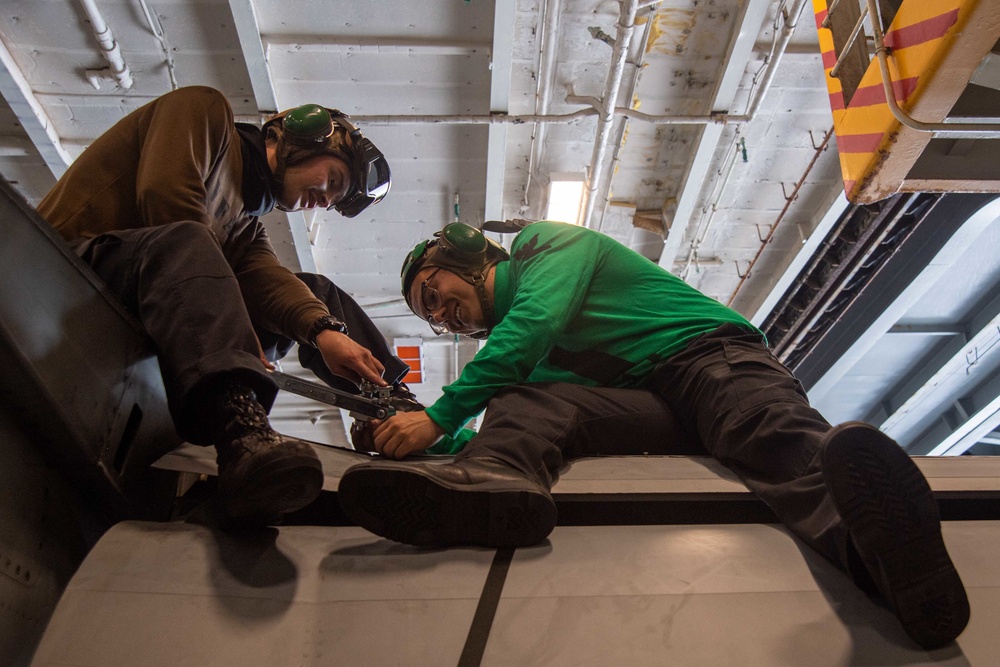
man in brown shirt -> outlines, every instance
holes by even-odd
[[[177,433],[192,443],[216,446],[219,469],[219,499],[224,519],[234,525],[263,525],[308,504],[320,493],[323,477],[319,461],[308,444],[276,434],[266,416],[278,390],[266,372],[270,364],[260,343],[263,339],[272,359],[298,342],[310,366],[331,383],[354,390],[361,379],[381,385],[399,381],[406,369],[355,302],[323,276],[296,275],[280,264],[258,217],[276,207],[286,210],[334,208],[349,218],[381,199],[389,189],[389,169],[381,153],[340,113],[311,104],[274,117],[262,128],[237,122],[223,93],[203,86],[175,90],[132,112],[103,134],[78,158],[37,208],[141,321],[156,348]]]

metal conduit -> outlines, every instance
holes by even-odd
[[[719,115],[723,123],[731,122],[736,123],[747,122],[755,116],[763,99],[768,92],[781,59],[786,51],[805,5],[805,0],[797,0],[783,20],[783,26],[780,34],[773,39],[767,61],[767,69],[760,87],[751,101],[745,114],[734,116]],[[735,162],[735,153],[738,149],[735,141],[726,157],[726,171],[719,186],[711,197],[710,212],[708,219],[703,228],[704,210],[701,215],[690,245],[684,269],[681,274],[682,279],[686,279],[693,262],[697,265],[698,250],[714,221],[718,208],[718,204],[728,184]]]
[[[772,224],[766,237],[762,242],[757,252],[725,305],[731,306],[743,285],[750,277],[751,271],[767,246],[770,242],[778,225],[781,221],[793,202],[797,199],[798,193],[821,154],[825,151],[830,139],[834,133],[834,128],[831,126],[800,179],[796,184],[790,196],[786,198],[786,203],[773,224]]]
[[[745,114],[738,116],[729,116],[727,122],[748,122],[754,118],[772,83],[779,64],[786,50],[797,25],[807,0],[796,0],[783,22],[782,33],[780,39],[770,55],[768,66],[762,83]]]
[[[600,199],[603,203],[601,217],[602,224],[607,212],[610,201],[609,196],[612,181],[623,144],[628,122],[622,122],[619,127],[615,140],[615,147],[610,159],[611,164],[609,178],[604,181],[601,186]],[[653,22],[652,20],[647,20],[641,38],[639,56],[635,62],[634,73],[628,87],[627,97],[630,101],[635,94],[643,69],[643,64]],[[630,116],[623,112],[632,110],[619,107],[615,110],[616,114],[621,111],[620,115],[626,118]],[[646,6],[656,3],[645,3]],[[599,166],[603,171],[603,164]]]
[[[536,123],[545,124],[569,124],[585,118],[599,115],[599,110],[593,107],[566,114],[549,114],[515,115],[505,113],[454,115],[351,115],[352,121],[373,125],[412,124],[448,124],[475,125]],[[653,115],[625,107],[616,107],[613,115],[650,123],[664,125],[680,125],[733,124],[749,122],[752,118],[749,114],[730,114],[726,112],[714,112],[704,115]],[[567,101],[571,103],[587,99],[596,102],[596,98],[584,98],[577,96],[568,96]]]
[[[592,107],[567,114],[553,114],[513,115],[504,113],[451,115],[352,115],[352,121],[374,125],[409,124],[450,124],[473,125],[536,123],[543,124],[554,123],[567,124],[600,114],[598,107],[600,100],[592,97],[568,96],[566,102],[586,104]],[[722,110],[703,115],[653,115],[625,107],[614,107],[613,115],[659,125],[672,125],[737,124],[752,121],[773,80],[778,62],[785,51],[797,24],[798,18],[807,0],[796,0],[783,28],[781,37],[775,49],[763,81],[748,110],[742,114],[731,114]]]
[[[109,64],[114,78],[121,87],[125,89],[131,88],[133,81],[132,75],[121,54],[120,48],[100,11],[96,5],[95,0],[80,0],[86,13],[105,59]]]
[[[602,106],[596,134],[595,147],[591,163],[591,171],[587,190],[586,203],[581,224],[586,227],[590,227],[590,220],[594,208],[609,137],[614,121],[618,94],[633,33],[638,4],[637,0],[626,0],[622,4],[612,56],[612,63],[602,99]]]
[[[597,109],[589,108],[566,114],[544,115],[540,114],[522,115],[513,115],[505,113],[453,115],[352,115],[350,120],[360,123],[375,125],[410,124],[450,124],[473,125],[508,124],[541,123],[571,123],[584,118],[598,115]]]
[[[717,181],[717,187],[713,185],[713,192],[709,198],[708,211],[708,220],[701,226],[705,218],[706,209],[703,208],[698,220],[688,251],[684,266],[679,275],[681,279],[686,281],[693,263],[696,267],[696,271],[699,264],[699,248],[712,226],[718,211],[718,205],[725,190],[737,161],[738,143],[734,141],[727,151],[724,161],[725,167],[725,173],[721,175],[721,180]]]
[[[543,26],[540,38],[541,44],[541,52],[539,58],[539,73],[536,86],[536,113],[543,116],[548,114],[551,99],[558,41],[558,20],[561,9],[561,0],[546,0],[543,6]],[[529,204],[529,194],[532,181],[535,177],[535,171],[540,160],[546,132],[546,123],[536,123],[532,137],[526,181],[523,194],[521,211],[523,215]]]
[[[159,43],[164,57],[171,85],[171,90],[176,90],[179,86],[176,76],[176,69],[171,50],[158,19],[155,13],[151,11],[146,0],[138,0],[142,9],[148,25],[152,33]]]

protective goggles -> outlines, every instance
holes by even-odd
[[[352,157],[352,178],[351,189],[342,200],[329,206],[328,210],[335,209],[346,218],[354,217],[371,205],[378,202],[388,193],[391,183],[390,169],[383,153],[350,122],[349,116],[337,110],[311,104],[298,107],[275,117],[269,123],[281,119],[286,138],[292,143],[306,148],[313,147],[321,149],[327,145],[337,125],[345,129],[350,137],[352,146],[346,152]]]
[[[391,184],[390,169],[384,156],[370,140],[362,136],[360,132],[347,121],[345,115],[344,120],[338,121],[349,130],[354,146],[355,153],[354,176],[352,183],[352,190],[339,202],[333,205],[340,214],[349,218],[354,217],[371,205],[380,201],[389,191]]]

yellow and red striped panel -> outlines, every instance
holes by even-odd
[[[883,165],[901,127],[890,111],[886,102],[879,65],[875,58],[871,61],[849,105],[845,105],[840,81],[828,75],[836,61],[832,32],[821,25],[827,14],[828,0],[813,0],[815,14],[846,193],[850,201],[874,201],[892,193],[875,193],[867,181]],[[885,36],[885,44],[893,49],[889,60],[890,74],[897,103],[904,111],[917,100],[930,83],[951,37],[960,31],[962,24],[972,12],[978,0],[904,0]]]

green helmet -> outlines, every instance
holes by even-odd
[[[349,191],[343,200],[330,205],[347,218],[353,218],[370,205],[378,202],[388,193],[391,183],[390,170],[382,153],[350,121],[348,116],[336,109],[330,109],[314,104],[307,104],[278,114],[267,121],[262,129],[277,141],[275,180],[280,187],[288,167],[319,155],[333,155],[348,165],[352,177]]]
[[[402,294],[410,309],[414,310],[410,298],[410,291],[416,275],[423,269],[435,267],[450,271],[476,288],[487,326],[485,330],[469,335],[473,338],[486,338],[495,324],[492,302],[485,288],[486,276],[490,267],[509,259],[509,253],[498,243],[487,237],[479,230],[463,223],[451,223],[435,234],[433,238],[419,242],[405,259],[401,268],[401,284]]]

